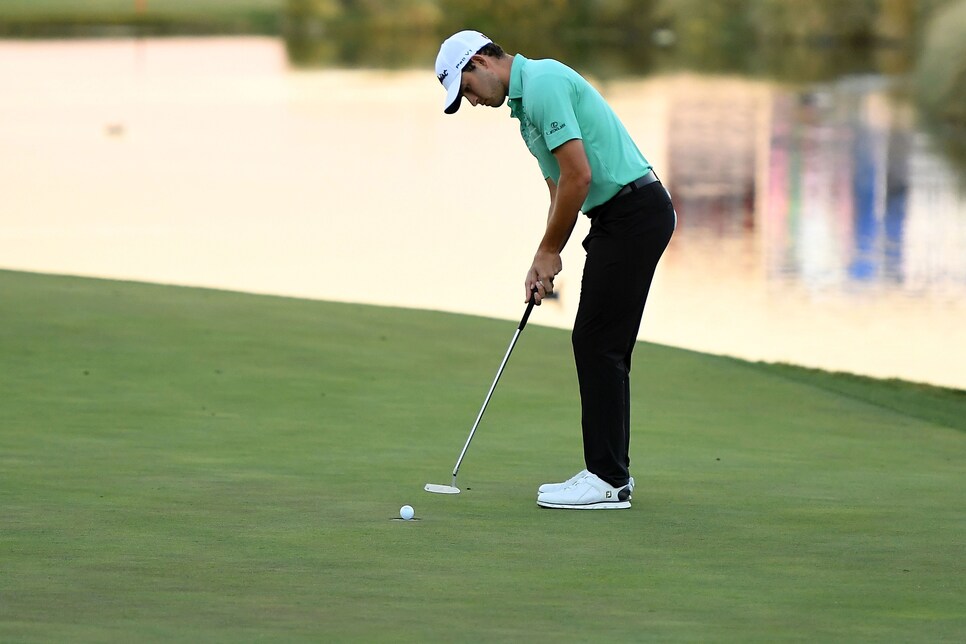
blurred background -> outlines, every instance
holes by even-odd
[[[582,72],[608,99],[671,191],[679,216],[679,227],[658,271],[640,338],[701,351],[966,388],[966,0],[0,0],[0,268],[193,285],[302,297],[435,309],[518,320],[523,308],[522,281],[546,222],[546,186],[506,109],[465,109],[446,118],[433,66],[440,40],[462,28],[480,29],[511,53],[557,58]],[[558,299],[540,308],[531,323],[568,327],[576,310],[586,221],[582,217],[564,256]]]

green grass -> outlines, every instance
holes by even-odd
[[[140,3],[133,0],[0,0],[0,38],[51,38],[129,35],[133,33],[158,36],[181,34],[278,34],[286,5],[284,0],[146,0]]]
[[[462,468],[458,498],[425,494],[424,482],[445,483],[513,330],[514,323],[444,314],[0,271],[0,641],[735,641],[962,641],[965,636],[966,434],[927,412],[937,405],[966,417],[961,393],[863,381],[860,387],[838,392],[838,376],[757,365],[647,344],[635,353],[633,469],[638,485],[632,510],[618,512],[540,511],[533,501],[538,483],[565,478],[580,467],[579,412],[567,331],[539,327],[539,309],[521,338]],[[420,522],[390,521],[403,503],[413,504]],[[897,391],[905,393],[899,410],[875,401]]]
[[[786,364],[762,364],[766,372],[869,403],[913,417],[961,430],[966,432],[966,391],[903,381],[896,379],[884,380],[837,372],[833,373]]]
[[[107,15],[136,15],[139,3],[135,0],[0,0],[0,16],[35,17],[60,16],[66,15],[96,17]],[[286,0],[142,0],[143,10],[149,13],[159,15],[177,15],[205,13],[233,13],[249,11],[280,11],[285,8]]]

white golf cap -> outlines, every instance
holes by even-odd
[[[453,35],[443,42],[436,60],[436,71],[437,77],[447,91],[444,106],[444,112],[448,114],[454,113],[459,109],[461,102],[461,73],[467,62],[484,46],[492,42],[489,38],[476,31],[464,30]]]

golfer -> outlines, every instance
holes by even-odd
[[[443,42],[436,60],[436,74],[446,91],[444,113],[456,113],[464,97],[473,106],[501,107],[508,100],[511,117],[519,121],[521,135],[545,176],[551,204],[546,228],[524,282],[526,301],[534,288],[537,304],[553,292],[555,276],[562,271],[561,255],[581,211],[591,219],[590,231],[583,243],[586,255],[579,306],[571,336],[581,397],[585,469],[564,482],[540,485],[536,501],[541,507],[569,509],[629,509],[634,482],[629,473],[630,407],[629,375],[632,355],[654,270],[674,231],[676,218],[670,197],[614,112],[599,93],[574,70],[555,60],[530,60],[521,55],[512,56],[479,32],[461,31]]]

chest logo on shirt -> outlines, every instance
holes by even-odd
[[[555,121],[550,123],[550,128],[545,132],[546,136],[549,136],[565,128],[566,124],[564,123],[562,124]]]

